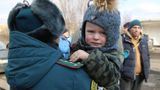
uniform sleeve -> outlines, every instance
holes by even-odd
[[[108,54],[106,53],[102,53],[101,51],[97,50],[96,50],[92,52],[91,53],[88,58],[88,59],[83,61],[82,64],[83,62],[85,66],[84,67],[85,70],[92,79],[99,85],[107,88],[107,90],[113,90],[111,89],[108,88],[113,88],[117,86],[120,78],[120,73],[119,69],[120,69],[121,62],[118,58],[118,53],[114,52]],[[114,90],[116,89],[112,89]]]

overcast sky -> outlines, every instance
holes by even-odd
[[[135,18],[143,20],[156,20],[156,19],[160,20],[160,0],[121,0],[120,4],[119,2],[119,7],[122,15],[127,14],[131,16],[131,19],[135,19]]]
[[[135,18],[143,20],[153,20],[157,19],[160,20],[160,0],[120,0],[119,5],[119,9],[121,13],[122,16],[129,15],[131,19],[135,19]],[[0,24],[8,22],[7,21],[7,19],[9,11],[14,7],[17,2],[21,2],[24,0],[0,0],[1,4],[0,2]],[[27,0],[30,2],[33,0]]]

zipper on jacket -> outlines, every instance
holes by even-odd
[[[134,80],[136,80],[136,73],[135,75],[136,71],[135,72],[136,64],[136,55],[135,48],[133,46],[133,51],[135,55],[134,54],[135,59],[134,68]]]

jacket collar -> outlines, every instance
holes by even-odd
[[[132,39],[134,39],[131,35],[130,33],[127,33],[123,36],[125,41],[131,43],[132,43]],[[140,35],[137,40],[138,40],[138,42],[141,40],[142,36],[143,35]]]

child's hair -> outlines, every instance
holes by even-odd
[[[63,33],[69,32],[69,31],[66,27]]]

